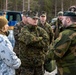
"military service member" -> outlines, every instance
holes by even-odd
[[[48,47],[49,39],[49,37],[45,30],[40,27],[37,25],[38,21],[38,14],[34,12],[33,14],[32,12],[30,24],[28,24],[23,28],[19,34],[19,38],[17,39],[21,42],[19,42],[20,47],[19,51],[20,49],[20,58],[22,62],[20,75],[44,75],[44,68],[43,64],[44,66],[45,54],[45,49],[49,48]]]
[[[70,6],[70,9],[69,7],[68,11],[75,12],[76,12],[76,6]]]
[[[53,36],[53,32],[50,24],[46,22],[48,21],[46,21],[47,19],[47,13],[44,11],[43,10],[40,14],[40,21],[38,25],[41,27],[48,33],[50,41],[49,40],[49,45],[53,42],[54,38]],[[54,64],[53,61],[54,63],[53,59],[50,63],[45,63],[44,66],[45,70],[50,72],[54,70],[56,67],[52,65]],[[49,50],[48,49],[48,51],[49,51]]]
[[[44,29],[48,34],[50,39],[49,43],[51,43],[53,40],[53,32],[49,23],[46,22],[47,18],[47,13],[44,11],[43,10],[40,14],[40,19],[39,17],[40,21],[38,25]]]
[[[60,32],[63,31],[63,26],[61,21],[62,19],[63,13],[64,12],[60,11],[59,10],[58,15],[57,17],[52,19],[51,24],[51,25],[53,28],[52,27],[54,34],[54,39],[56,39],[59,35]]]
[[[21,31],[22,27],[23,27],[28,23],[27,20],[28,16],[30,13],[30,11],[28,15],[28,12],[24,11],[21,13],[23,14],[22,17],[22,21],[16,24],[14,28],[14,32],[15,42],[14,52],[15,51],[18,57],[20,55],[19,48],[20,48],[18,39],[18,35]],[[16,72],[16,75],[19,75],[20,73],[19,74],[20,70],[19,68]]]
[[[22,27],[23,27],[27,24],[27,20],[28,14],[25,10],[24,12],[23,10],[22,15],[23,13],[22,17],[22,21],[16,24],[14,28],[14,32],[15,42],[15,46],[14,50],[17,54],[19,57],[19,50],[18,52],[19,48],[18,39],[18,35],[21,31]]]
[[[58,75],[76,75],[76,14],[72,12],[66,12],[68,11],[64,12],[62,20],[63,25],[65,28],[65,30],[60,33],[58,38],[56,39],[54,44],[51,50],[50,49],[50,53],[47,55],[46,59],[46,62],[50,60],[53,59],[55,59],[57,64],[58,71]],[[48,59],[49,57],[49,60]]]
[[[62,25],[63,27],[62,22],[63,11],[59,11],[58,14],[56,24],[55,36],[55,40],[59,35],[59,34],[62,30]]]

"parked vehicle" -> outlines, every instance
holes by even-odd
[[[22,12],[16,11],[6,11],[5,14],[6,19],[7,17],[9,28],[9,33],[8,38],[12,44],[13,48],[15,46],[15,42],[14,35],[12,34],[14,34],[13,30],[15,25],[20,21],[22,20],[21,13]]]
[[[0,16],[4,15],[3,14],[2,10],[1,12],[0,10]]]

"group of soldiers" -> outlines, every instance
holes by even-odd
[[[45,56],[47,52],[48,54],[49,46],[52,42],[53,37],[53,33],[51,27],[51,25],[46,22],[47,16],[46,12],[42,11],[40,15],[40,19],[39,19],[38,14],[37,12],[31,12],[30,14],[30,11],[28,15],[27,12],[23,12],[22,21],[15,26],[14,31],[15,41],[16,41],[14,50],[17,54],[21,60],[22,62],[22,64],[18,72],[18,75],[44,75],[45,69],[44,70]],[[37,21],[39,20],[39,22]]]
[[[50,70],[54,65],[54,69],[50,71],[47,67],[48,64],[52,64],[51,63],[52,60],[56,60],[58,69],[58,75],[70,75],[72,74],[72,70],[70,73],[71,67],[69,67],[69,70],[67,67],[63,67],[69,65],[66,63],[68,62],[67,58],[68,58],[68,59],[73,56],[73,58],[76,54],[71,56],[69,56],[67,57],[67,53],[69,55],[71,51],[70,49],[70,51],[66,53],[66,49],[69,49],[64,46],[67,44],[69,45],[70,43],[65,43],[65,41],[69,42],[68,41],[68,37],[64,35],[65,33],[65,32],[60,35],[59,34],[59,33],[64,31],[65,27],[63,27],[62,22],[63,16],[76,16],[74,12],[76,11],[76,6],[74,10],[73,8],[75,7],[72,7],[68,9],[69,11],[68,13],[68,11],[64,13],[65,12],[60,12],[58,13],[58,17],[54,19],[56,20],[50,24],[47,21],[46,23],[47,17],[47,13],[44,11],[41,12],[39,16],[38,17],[38,12],[28,12],[24,11],[22,17],[22,21],[18,23],[17,24],[14,28],[15,45],[14,50],[19,58],[21,59],[21,63],[22,63],[19,69],[17,71],[16,69],[16,74],[19,75],[44,75],[45,71],[46,70],[51,72],[52,71],[56,68],[56,64],[54,61],[55,64],[50,66],[51,67]],[[70,36],[71,40],[72,39],[76,38],[71,36],[74,32],[66,31],[67,32],[66,35],[68,32],[72,33],[67,35]],[[72,69],[74,70],[76,70],[76,68]],[[76,74],[76,72],[73,74],[74,75]],[[62,36],[63,36],[65,37],[62,38]],[[65,40],[64,38],[66,38],[66,40]],[[65,56],[63,57],[62,57],[63,55]],[[64,50],[59,50],[62,49]],[[72,66],[75,67],[76,67],[76,66]],[[67,47],[69,47],[68,45]],[[65,55],[63,54],[65,53]],[[64,62],[65,60],[66,62]],[[72,44],[73,46],[73,43]]]

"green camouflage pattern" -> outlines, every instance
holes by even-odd
[[[57,64],[58,70],[58,75],[76,75],[76,25],[71,25],[69,26],[65,29],[65,30],[60,33],[58,38],[56,39],[54,45],[53,43],[53,47],[50,49],[50,53],[46,56],[46,62],[51,60],[54,59],[55,59]]]
[[[15,43],[15,47],[14,50],[16,53],[18,57],[19,55],[19,44],[18,39],[18,35],[21,31],[21,29],[24,25],[25,27],[25,25],[22,21],[20,22],[19,23],[15,25],[14,30]]]
[[[54,22],[51,23],[51,27],[53,24],[55,27],[54,31],[53,29],[54,35],[54,39],[56,39],[59,35],[59,33],[63,31],[63,26],[61,21],[57,18]]]
[[[19,75],[44,75],[44,71],[42,70],[43,68],[43,66],[38,67],[32,68],[33,67],[26,68],[28,67],[24,68],[26,67],[21,67],[21,73],[20,71]]]
[[[22,21],[18,23],[14,26],[14,33],[15,41],[15,45],[14,50],[18,57],[19,57],[20,53],[19,48],[20,48],[18,39],[18,35],[21,31],[22,27],[26,26],[25,25]],[[20,68],[16,70],[16,75],[20,75]]]
[[[62,24],[61,20],[57,19],[56,24],[55,37],[54,35],[55,39],[59,36],[59,34],[62,30]]]
[[[50,24],[46,22],[43,26],[40,22],[39,25],[39,26],[43,28],[48,34],[50,39],[49,44],[49,45],[52,44],[53,40],[54,42],[54,37],[53,32],[51,28],[51,25]],[[53,72],[51,71],[55,70],[56,66],[55,60],[51,60],[50,62],[45,62],[44,67],[45,70],[49,72]],[[48,51],[49,51],[49,50],[48,49]]]
[[[44,67],[46,71],[51,72],[56,69],[56,61],[55,60],[51,60],[49,63],[49,61],[45,62]]]
[[[39,26],[43,28],[48,34],[50,39],[49,43],[53,43],[52,42],[54,38],[52,29],[50,24],[46,22],[43,26],[40,22],[38,25]]]
[[[23,68],[24,67],[26,71],[27,67],[29,70],[30,67],[36,71],[36,73],[38,72],[38,73],[40,72],[42,74],[37,74],[35,75],[43,75],[43,71],[44,73],[43,68],[41,68],[44,64],[44,63],[46,52],[48,49],[49,41],[49,37],[46,31],[42,28],[38,26],[26,25],[28,26],[24,26],[21,30],[21,31],[18,36],[19,38],[18,37],[19,43],[19,54],[20,52],[19,56],[21,60],[22,64],[21,67]],[[38,71],[37,72],[36,68],[40,67],[40,71],[39,72]],[[27,73],[26,75],[28,75]]]

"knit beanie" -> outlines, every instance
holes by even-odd
[[[7,23],[8,25],[8,21],[5,17],[1,16],[0,17],[0,28],[1,30],[3,26],[4,27]]]

